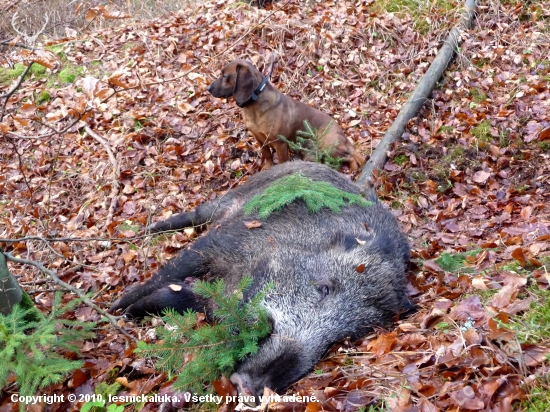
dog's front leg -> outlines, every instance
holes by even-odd
[[[264,142],[261,147],[262,159],[264,162],[262,169],[262,170],[266,170],[270,169],[273,165],[273,155],[269,146],[269,145]]]
[[[289,160],[288,145],[285,143],[279,140],[278,140],[273,143],[274,147],[277,155],[278,163],[281,164],[288,161]]]

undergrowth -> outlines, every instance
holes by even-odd
[[[529,309],[519,316],[515,316],[510,319],[510,323],[506,325],[509,329],[515,331],[517,339],[523,343],[550,343],[550,291],[542,289],[536,285],[528,287],[528,293],[533,300]]]
[[[433,30],[433,22],[430,23],[431,16],[435,13],[439,15],[444,14],[450,14],[456,9],[458,5],[455,1],[449,0],[435,0],[431,2],[426,2],[419,0],[376,0],[372,6],[375,12],[387,12],[402,15],[409,14],[413,19],[413,28],[422,35],[424,35]]]
[[[451,254],[446,252],[443,252],[440,257],[435,260],[435,261],[444,271],[456,273],[458,272],[467,273],[473,273],[475,268],[467,267],[466,265],[467,257],[477,255],[482,249],[476,249],[471,251],[460,253],[455,253]]]
[[[301,154],[308,160],[318,163],[322,163],[334,169],[338,169],[340,167],[342,160],[331,155],[336,145],[332,145],[322,148],[323,137],[328,133],[332,125],[332,121],[321,131],[314,128],[312,126],[307,120],[304,120],[304,130],[297,130],[296,142],[289,141],[285,136],[279,135],[278,138],[289,146],[294,151]]]
[[[190,310],[184,314],[180,314],[171,309],[166,310],[162,318],[167,327],[157,329],[159,340],[155,345],[138,342],[137,352],[144,356],[157,358],[157,367],[167,372],[170,376],[179,375],[173,385],[176,390],[180,388],[197,393],[203,393],[210,383],[222,375],[228,376],[238,361],[257,352],[259,340],[270,333],[270,325],[266,311],[260,304],[272,286],[269,285],[257,294],[247,303],[242,303],[243,294],[252,284],[252,278],[246,275],[240,282],[235,292],[227,297],[225,293],[225,284],[221,279],[212,283],[198,281],[194,288],[195,293],[213,301],[217,307],[213,312],[215,323],[197,327],[197,314]],[[189,362],[184,362],[190,352],[193,356]]]
[[[64,315],[69,311],[74,310],[81,300],[76,299],[64,305],[61,304],[62,293],[56,293],[52,306],[52,311],[48,316],[44,316],[33,306],[25,309],[20,305],[16,305],[8,315],[0,315],[0,371],[0,388],[5,387],[13,373],[21,396],[30,396],[35,395],[37,390],[46,386],[63,381],[67,374],[83,365],[82,361],[68,359],[58,353],[59,350],[78,353],[79,348],[78,341],[89,338],[93,336],[92,330],[95,326],[95,322],[86,322],[65,319]],[[25,404],[20,401],[20,410],[24,410]]]

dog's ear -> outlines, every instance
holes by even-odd
[[[237,72],[233,94],[235,100],[238,105],[243,104],[251,98],[255,88],[254,77],[251,72],[247,65],[239,64],[237,67]]]

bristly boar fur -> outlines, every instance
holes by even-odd
[[[332,344],[347,337],[359,338],[373,328],[387,326],[401,313],[411,307],[406,296],[405,270],[410,256],[409,246],[393,215],[371,193],[369,206],[347,205],[338,215],[325,208],[317,213],[308,213],[303,201],[298,200],[273,213],[256,228],[248,229],[245,223],[258,217],[243,215],[243,205],[255,195],[263,192],[270,183],[286,175],[299,172],[315,181],[325,181],[346,192],[359,193],[359,188],[345,176],[323,165],[295,160],[254,175],[241,187],[231,190],[219,199],[203,204],[193,211],[176,215],[151,227],[152,231],[175,229],[211,222],[210,229],[162,268],[156,276],[127,292],[110,310],[125,309],[128,316],[141,317],[147,313],[157,313],[167,306],[180,311],[190,308],[200,311],[208,310],[208,304],[192,292],[186,278],[201,277],[225,279],[228,290],[233,290],[243,275],[251,275],[254,282],[244,299],[250,298],[269,282],[274,282],[274,287],[263,302],[272,323],[272,334],[261,342],[259,352],[243,361],[231,378],[242,394],[261,396],[264,386],[280,392],[308,373]],[[171,284],[181,284],[182,290],[177,292],[169,288]]]

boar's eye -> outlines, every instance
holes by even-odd
[[[327,297],[330,293],[330,289],[328,285],[324,284],[320,284],[316,286],[320,296],[320,300],[322,300]]]

